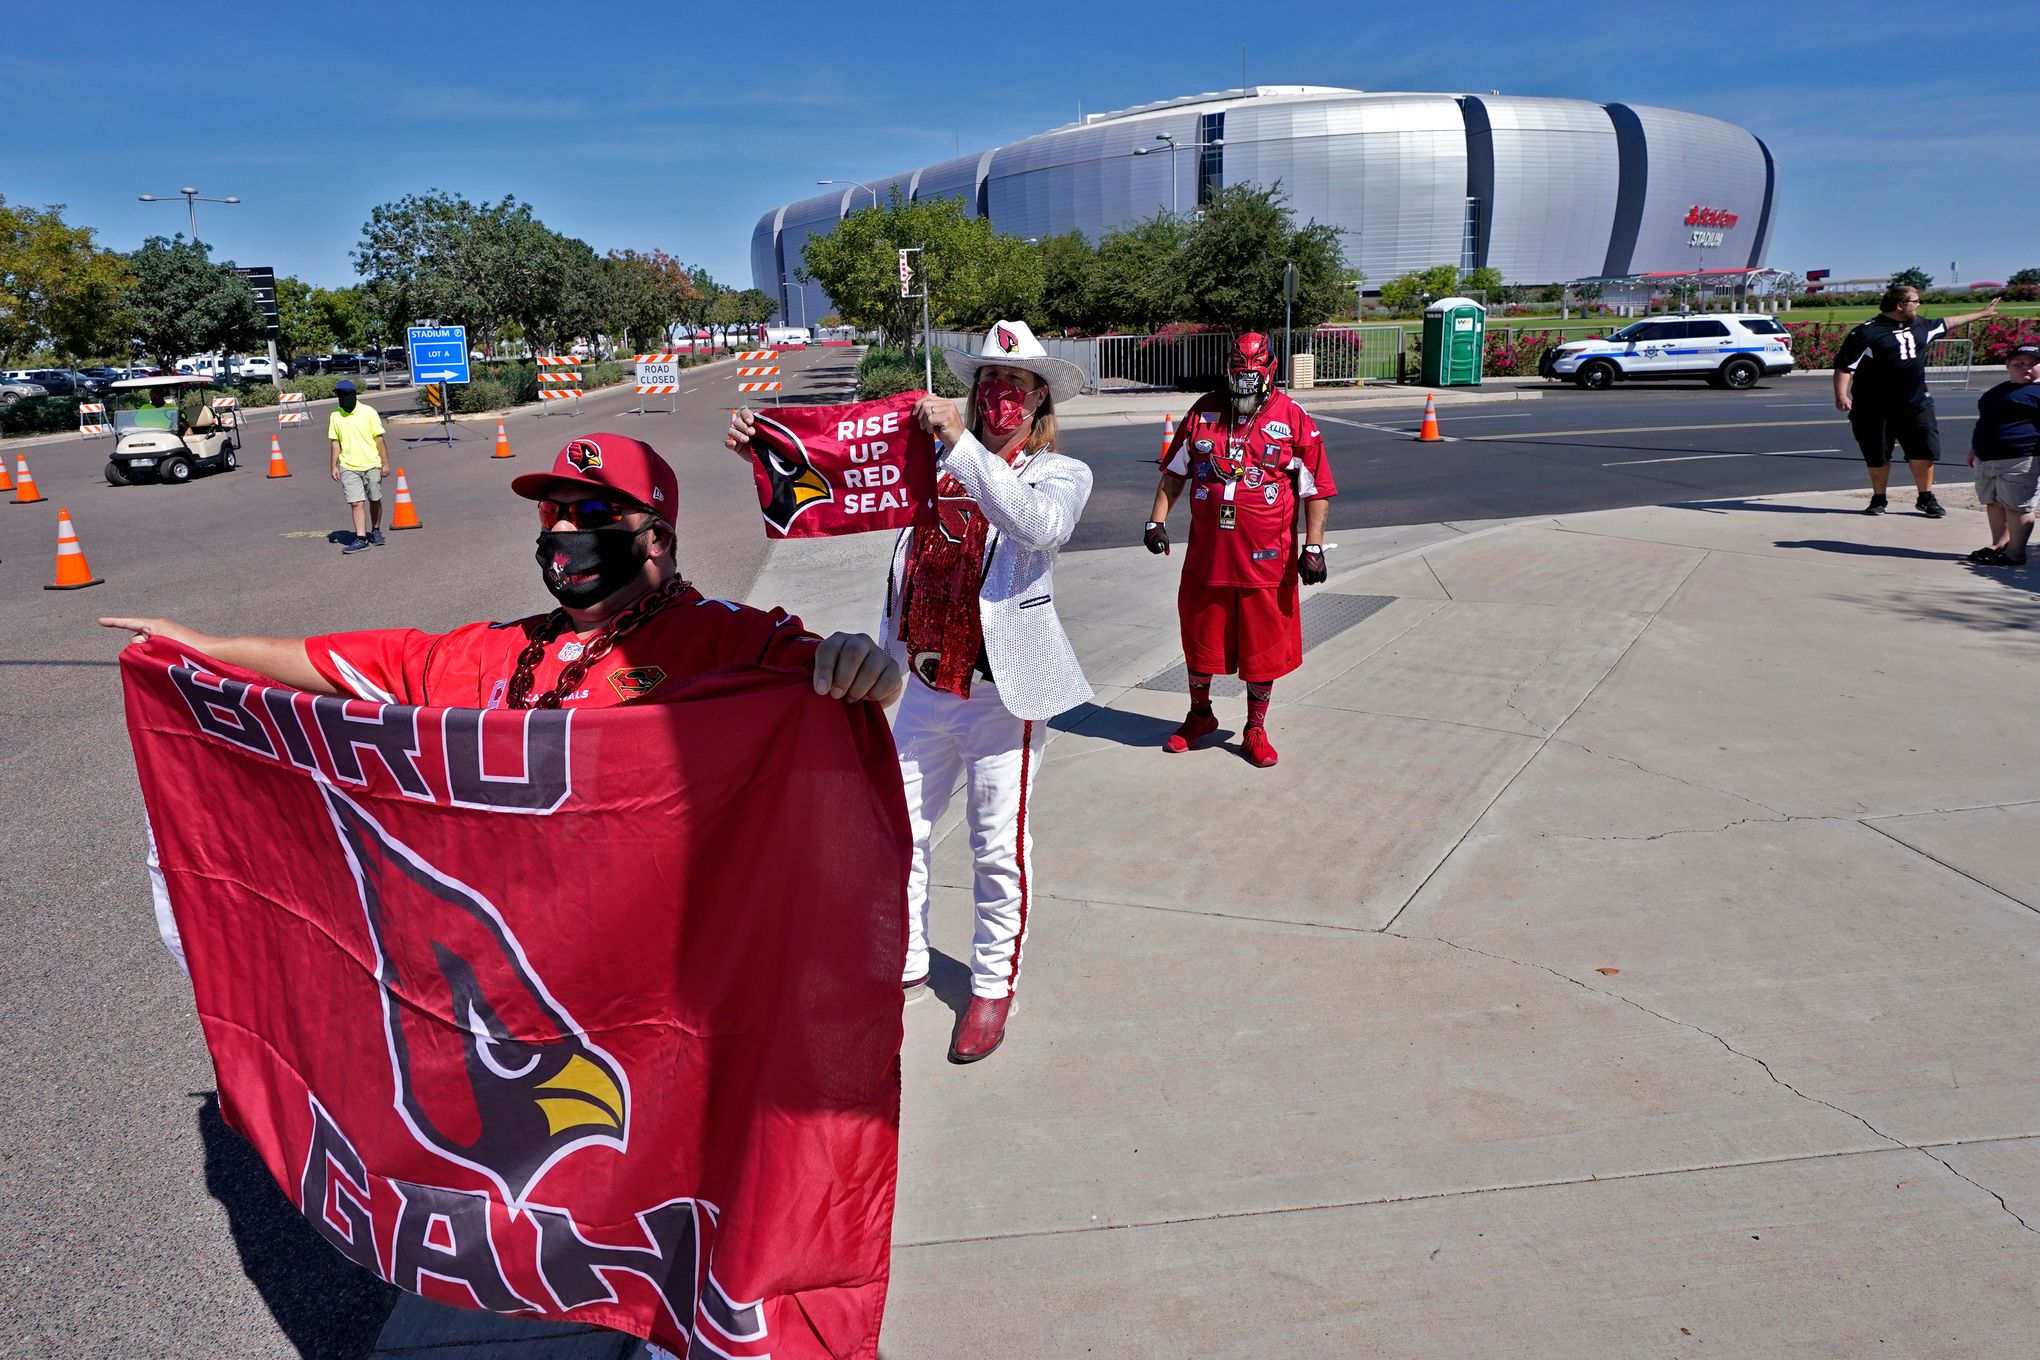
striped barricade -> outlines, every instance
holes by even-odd
[[[778,351],[770,349],[738,352],[732,356],[738,363],[750,363],[769,362],[778,358]]]
[[[280,392],[278,396],[279,408],[278,422],[281,427],[302,424],[307,421],[307,412],[305,408],[305,394],[301,392]]]
[[[581,359],[570,356],[552,357],[538,356],[534,361],[538,369],[539,398],[542,405],[570,399],[575,400],[575,414],[579,414],[579,400],[583,395]]]
[[[214,398],[209,404],[220,424],[233,428],[239,428],[239,398],[229,396]]]
[[[739,384],[738,390],[743,393],[766,392],[779,392],[782,388],[782,383],[778,381],[743,382]]]
[[[112,426],[107,420],[106,407],[104,403],[80,403],[78,407],[80,438],[85,439],[95,439],[112,434]]]

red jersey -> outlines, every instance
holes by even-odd
[[[745,665],[790,670],[811,670],[817,638],[781,609],[767,612],[703,596],[690,588],[619,641],[585,676],[575,692],[561,696],[562,708],[603,708],[634,701],[658,702],[677,693],[688,678],[726,667]],[[321,675],[345,694],[407,705],[492,708],[501,707],[520,654],[544,626],[546,614],[509,622],[470,624],[438,636],[410,628],[326,634],[306,639],[308,657]],[[531,696],[545,694],[556,684],[565,666],[582,657],[589,641],[568,628],[549,642],[535,670]]]
[[[1164,472],[1191,480],[1191,531],[1184,570],[1186,578],[1208,586],[1273,589],[1281,584],[1296,555],[1296,502],[1332,498],[1337,491],[1320,432],[1310,417],[1285,392],[1272,392],[1251,418],[1236,422],[1229,396],[1201,397],[1182,422],[1161,461]]]

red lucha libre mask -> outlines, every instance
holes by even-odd
[[[1248,332],[1238,336],[1228,357],[1228,389],[1234,396],[1263,396],[1272,388],[1277,364],[1267,337],[1261,333]]]

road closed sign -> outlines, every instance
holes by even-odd
[[[639,356],[635,365],[635,379],[638,394],[671,394],[677,391],[680,369],[679,356],[675,354]]]

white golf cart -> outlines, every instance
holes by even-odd
[[[109,393],[138,392],[146,396],[159,389],[166,400],[162,405],[145,404],[137,409],[116,410],[112,414],[116,443],[104,473],[108,483],[119,487],[150,479],[175,484],[186,484],[198,471],[227,471],[236,468],[239,424],[237,410],[216,411],[203,401],[203,392],[211,380],[202,376],[170,375],[120,380],[109,385]],[[181,401],[188,390],[200,393],[201,403],[188,425],[181,415]]]

